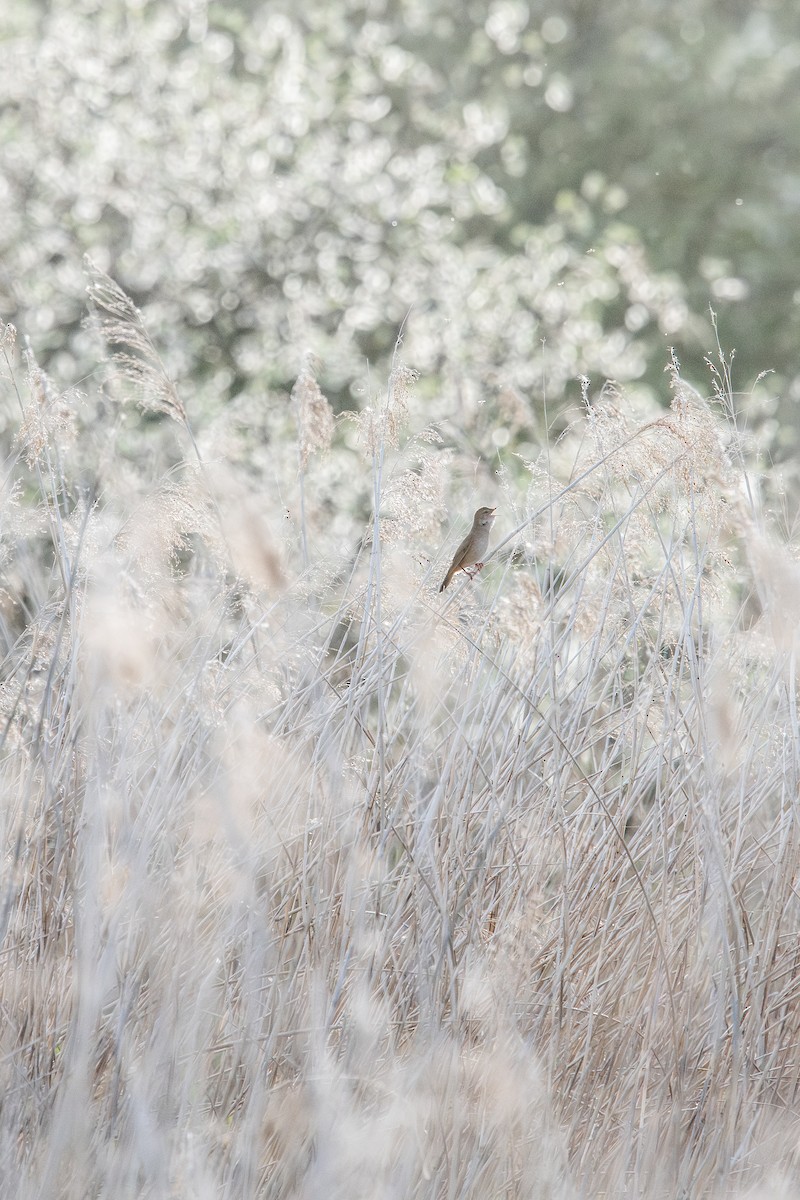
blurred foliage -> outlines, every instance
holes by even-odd
[[[304,4],[194,0],[11,0],[0,16],[0,205],[0,315],[29,335],[40,360],[66,382],[78,382],[97,359],[81,321],[86,311],[83,253],[112,275],[142,308],[194,421],[213,415],[225,404],[289,391],[308,349],[323,362],[321,381],[339,409],[374,387],[405,319],[403,355],[420,371],[430,418],[467,430],[482,404],[500,421],[512,395],[525,415],[511,434],[521,447],[579,395],[578,376],[614,380],[647,403],[664,401],[663,370],[673,345],[688,374],[710,389],[702,358],[715,347],[708,304],[718,311],[722,345],[736,350],[735,384],[749,391],[759,371],[776,372],[748,398],[747,418],[774,446],[791,434],[791,404],[800,394],[794,349],[800,329],[800,244],[794,234],[798,191],[800,23],[788,5],[714,0],[614,0],[608,4],[507,0],[453,5],[442,0],[309,0]]]

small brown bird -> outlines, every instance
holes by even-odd
[[[488,548],[490,532],[495,519],[496,508],[482,507],[475,512],[472,528],[469,533],[459,546],[439,590],[444,591],[457,571],[464,570],[471,579],[483,568],[483,558]],[[475,567],[474,571],[470,571],[469,567]]]

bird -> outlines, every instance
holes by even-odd
[[[471,578],[484,567],[483,559],[488,548],[490,532],[495,519],[496,508],[481,507],[475,513],[471,530],[459,546],[439,590],[440,593],[444,591],[457,571],[464,570]],[[470,571],[469,567],[475,567],[474,573]]]

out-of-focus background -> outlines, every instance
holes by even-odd
[[[304,350],[319,356],[325,390],[337,407],[350,407],[384,363],[406,318],[406,355],[423,374],[423,394],[448,413],[520,394],[538,415],[546,395],[550,419],[580,397],[576,376],[625,384],[630,395],[664,398],[663,369],[674,346],[685,374],[701,391],[712,391],[703,359],[717,350],[709,307],[714,307],[724,352],[735,351],[734,385],[749,427],[779,456],[796,443],[800,320],[800,21],[792,6],[773,0],[569,0],[479,0],[454,6],[449,0],[224,0],[6,0],[0,18],[0,316],[28,334],[40,361],[65,384],[79,382],[97,361],[80,329],[85,310],[83,254],[117,279],[144,311],[174,374],[190,384],[194,419],[234,400],[292,386]],[[515,445],[528,437],[507,421]]]

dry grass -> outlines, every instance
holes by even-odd
[[[434,588],[459,527],[431,533],[451,459],[430,434],[401,443],[412,375],[396,366],[387,399],[359,418],[374,512],[347,542],[314,495],[314,457],[336,434],[310,367],[293,396],[300,444],[273,448],[302,469],[290,502],[276,482],[190,459],[161,472],[159,455],[100,463],[73,418],[78,401],[60,395],[32,365],[27,389],[6,337],[6,402],[23,406],[4,475],[2,742],[1,1164],[7,1194],[22,1197],[523,1197],[722,1196],[760,1185],[763,1195],[788,1195],[797,1171],[796,1128],[800,1068],[797,636],[800,572],[789,549],[764,528],[726,447],[724,421],[674,374],[670,413],[637,425],[618,400],[590,405],[586,419],[530,468],[528,489],[503,477],[506,539],[479,580],[439,597]],[[191,438],[183,409],[136,311],[108,287],[125,372]]]

